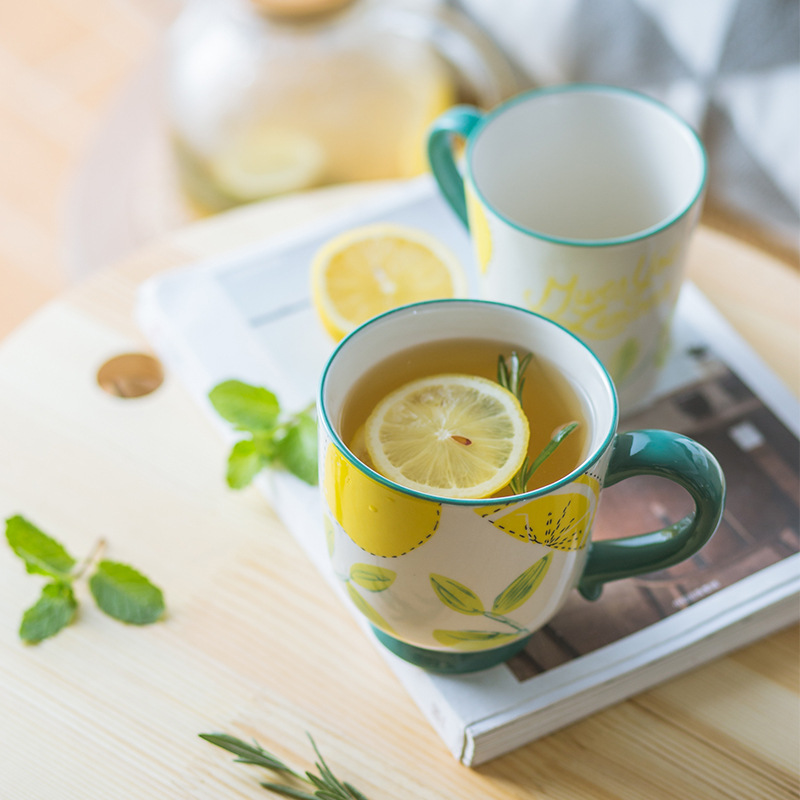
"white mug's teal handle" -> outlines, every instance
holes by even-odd
[[[427,144],[428,158],[433,175],[438,184],[442,194],[465,226],[469,229],[463,178],[456,164],[453,149],[453,136],[460,136],[467,139],[483,117],[483,113],[474,106],[461,105],[450,108],[433,122],[429,131]]]

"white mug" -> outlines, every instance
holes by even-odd
[[[323,370],[318,401],[320,474],[328,551],[334,571],[353,605],[370,621],[378,639],[391,651],[414,664],[442,672],[468,672],[499,664],[524,647],[530,636],[556,614],[576,587],[588,599],[597,599],[606,582],[664,569],[694,555],[714,532],[722,515],[725,492],[724,476],[714,457],[700,444],[680,434],[653,429],[617,433],[618,412],[614,387],[600,361],[577,337],[547,319],[518,307],[478,300],[441,300],[401,307],[369,320],[340,343]],[[444,498],[401,486],[375,472],[344,444],[342,425],[345,409],[365,374],[386,359],[418,344],[455,339],[504,341],[552,362],[580,398],[588,431],[586,451],[572,471],[546,486],[514,496],[474,499]],[[661,530],[621,539],[592,542],[591,531],[603,488],[636,475],[658,475],[687,489],[695,508],[686,518]]]
[[[691,128],[667,107],[643,95],[617,88],[591,85],[569,85],[522,94],[486,114],[471,106],[457,106],[442,114],[432,126],[428,143],[429,160],[442,194],[471,232],[478,262],[481,297],[514,304],[547,316],[577,334],[603,361],[615,382],[623,412],[645,402],[668,352],[670,323],[680,289],[687,246],[701,210],[707,170],[704,146]],[[468,140],[462,166],[456,161],[454,136]]]

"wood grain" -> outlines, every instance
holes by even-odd
[[[12,330],[24,319],[69,284],[64,257],[64,239],[71,184],[119,92],[137,72],[178,8],[176,0],[27,0],[23,3],[5,2],[0,5],[0,338]]]
[[[153,395],[131,400],[110,396],[97,386],[95,372],[111,355],[147,349],[131,315],[136,285],[153,272],[251,241],[369,195],[369,186],[327,191],[243,210],[184,229],[51,304],[8,338],[0,352],[0,515],[23,513],[81,556],[102,536],[109,541],[107,557],[133,563],[165,589],[169,615],[162,623],[138,630],[104,618],[82,591],[80,619],[61,634],[33,648],[17,641],[16,625],[22,610],[36,599],[40,580],[27,574],[7,548],[0,548],[0,771],[3,800],[130,797],[253,798],[267,796],[258,784],[265,776],[199,739],[197,733],[218,731],[251,738],[301,767],[310,765],[309,730],[334,768],[374,800],[473,798],[477,800],[603,800],[705,798],[782,800],[797,797],[798,706],[796,629],[786,630],[473,770],[457,764],[354,622],[256,491],[229,492],[222,479],[227,449],[172,375]],[[692,277],[720,289],[714,301],[754,312],[738,322],[746,330],[762,312],[776,320],[783,307],[764,287],[793,292],[797,279],[781,265],[703,228],[692,251]],[[796,380],[788,336],[797,336],[798,320],[789,314],[777,338],[765,334],[757,345],[788,380]],[[741,260],[741,282],[724,279],[734,256]]]
[[[39,647],[23,647],[15,634],[20,613],[37,597],[40,580],[25,573],[6,546],[0,548],[0,792],[3,800],[63,798],[254,798],[268,796],[257,784],[262,775],[197,739],[200,731],[223,730],[249,738],[304,766],[312,755],[304,731],[310,730],[337,771],[377,798],[527,798],[541,800],[627,798],[797,798],[797,632],[794,627],[480,768],[470,771],[456,764],[383,663],[256,492],[230,493],[221,482],[225,448],[174,379],[149,397],[128,401],[102,393],[94,378],[99,365],[113,355],[147,347],[130,316],[133,293],[140,280],[155,271],[249,241],[326,210],[341,201],[334,194],[283,203],[269,212],[250,208],[181,232],[61,297],[17,330],[19,325],[66,288],[63,233],[70,183],[120,89],[135,73],[178,5],[170,0],[30,0],[0,4],[0,337],[11,333],[0,352],[0,514],[24,513],[82,556],[100,536],[109,539],[109,557],[134,563],[165,588],[170,617],[152,628],[133,629],[106,619],[83,594],[77,624]],[[797,391],[797,281],[775,260],[705,228],[694,243],[691,274]],[[748,230],[723,219],[722,229],[748,239]],[[796,267],[796,250],[786,260]]]

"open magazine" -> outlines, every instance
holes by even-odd
[[[466,675],[439,675],[414,667],[375,644],[456,758],[471,766],[481,763],[800,619],[800,446],[800,404],[694,286],[686,285],[675,318],[672,355],[649,405],[621,422],[620,429],[661,428],[686,433],[715,453],[727,477],[728,498],[723,520],[712,540],[693,559],[661,572],[607,584],[599,601],[588,602],[576,592],[556,617],[533,636],[522,653],[492,669]],[[426,178],[389,193],[369,208],[331,216],[318,224],[266,241],[262,245],[159,275],[142,286],[137,309],[139,322],[165,364],[209,414],[223,436],[234,435],[208,404],[207,393],[219,381],[234,378],[273,389],[284,407],[299,409],[314,400],[323,366],[334,346],[319,322],[310,302],[309,265],[318,247],[341,230],[375,221],[390,221],[425,229],[442,239],[469,268],[474,262],[468,236]],[[603,491],[593,538],[611,538],[657,529],[684,516],[692,508],[687,494],[670,481],[638,476]],[[259,475],[256,482],[280,517],[337,593],[343,590],[327,565],[319,491],[277,470]],[[368,636],[375,638],[365,621],[353,610]]]

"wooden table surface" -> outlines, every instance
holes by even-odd
[[[473,770],[456,763],[366,638],[256,491],[231,492],[222,481],[227,448],[172,375],[155,393],[134,400],[111,396],[97,386],[96,370],[113,355],[149,349],[131,316],[137,284],[154,272],[258,240],[343,205],[369,199],[373,186],[328,190],[251,207],[184,228],[51,303],[5,340],[0,351],[0,515],[23,514],[82,558],[100,538],[107,540],[106,558],[132,563],[165,590],[168,618],[143,629],[122,625],[102,615],[79,588],[80,614],[73,625],[38,646],[24,646],[16,636],[21,613],[37,599],[41,584],[3,544],[0,551],[0,796],[5,800],[60,798],[254,798],[271,796],[257,784],[268,776],[197,738],[200,732],[219,731],[250,739],[304,768],[313,760],[305,731],[311,732],[334,771],[360,788],[371,800],[469,798],[580,800],[708,798],[771,799],[798,797],[798,632],[794,626]],[[792,388],[800,395],[800,277],[786,266],[721,234],[700,228],[690,253],[690,275]]]

